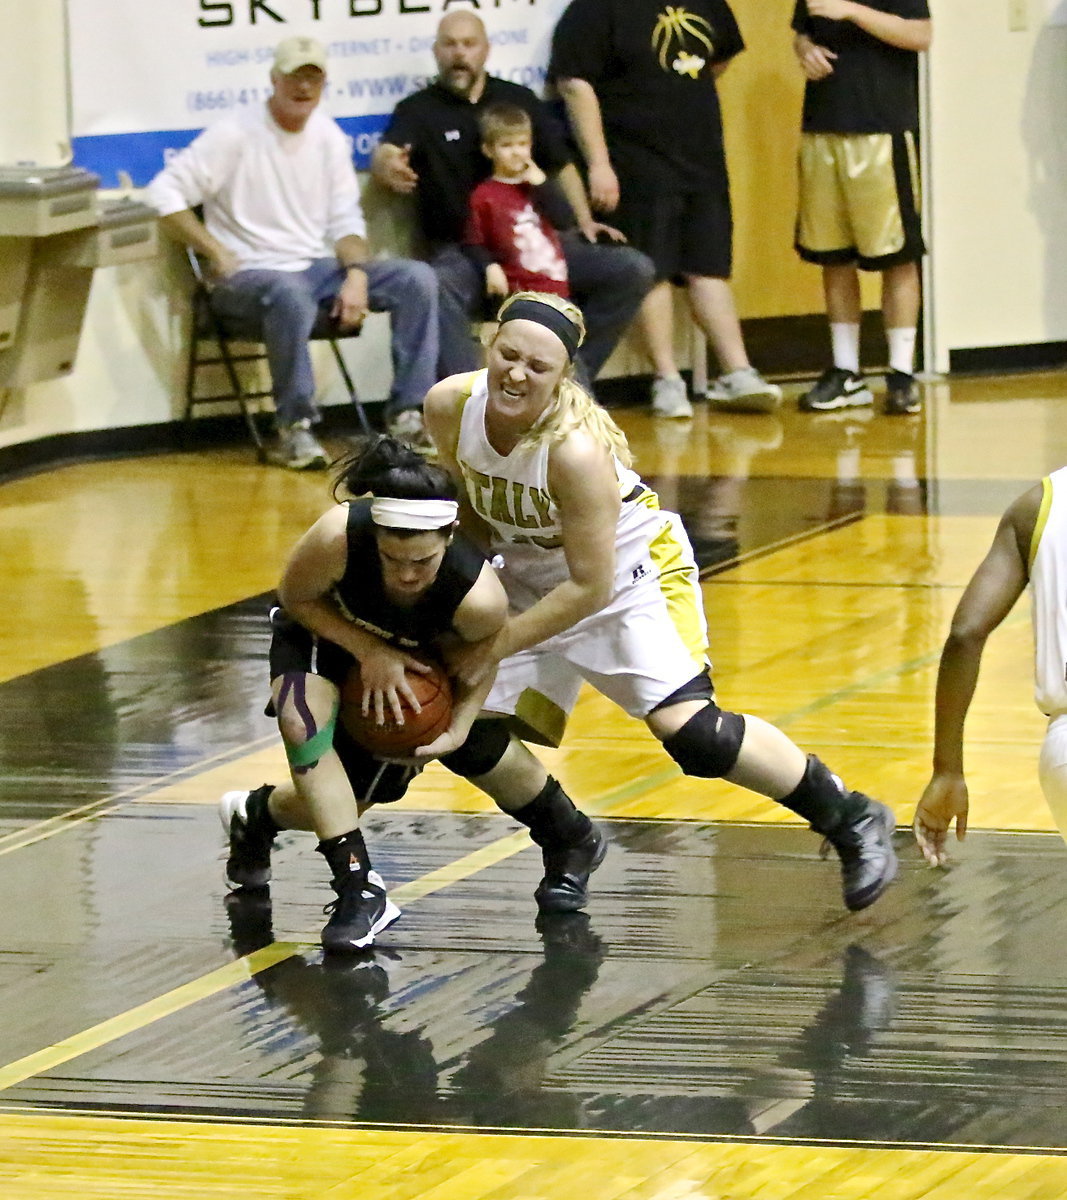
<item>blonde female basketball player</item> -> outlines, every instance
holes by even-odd
[[[648,726],[687,775],[723,778],[770,797],[799,814],[834,845],[841,859],[845,904],[856,911],[880,897],[898,869],[891,839],[895,821],[888,807],[848,789],[815,756],[807,756],[784,734],[760,718],[724,711],[715,704],[696,564],[678,516],[660,509],[657,496],[632,472],[626,439],[612,420],[574,380],[571,367],[584,333],[582,314],[572,303],[547,294],[518,292],[503,305],[485,371],[446,379],[430,390],[425,407],[426,423],[444,464],[463,486],[466,527],[502,562],[501,575],[513,612],[504,630],[469,653],[460,674],[469,684],[499,663],[485,710],[507,720],[520,737],[557,745],[583,679]]]

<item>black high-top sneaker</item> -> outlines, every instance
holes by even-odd
[[[554,912],[576,911],[588,904],[588,879],[602,862],[607,852],[607,840],[594,824],[584,839],[573,847],[543,847],[542,856],[545,873],[535,892],[535,899],[541,911]]]
[[[383,881],[376,871],[370,870],[365,873],[358,871],[334,879],[331,885],[337,893],[337,899],[325,906],[323,911],[329,914],[329,920],[321,932],[322,945],[327,952],[340,953],[355,953],[368,948],[373,944],[375,936],[400,917],[401,911],[388,897]]]
[[[853,797],[862,800],[863,806],[853,815],[842,818],[838,825],[829,830],[819,830],[824,833],[823,856],[831,845],[840,857],[844,902],[849,911],[858,911],[874,903],[882,894],[897,874],[898,864],[891,837],[895,829],[895,818],[888,806],[854,791]]]
[[[277,829],[266,810],[266,804],[274,785],[264,785],[253,791],[232,791],[224,794],[219,801],[219,815],[223,828],[229,839],[229,852],[225,874],[227,886],[232,890],[242,888],[253,889],[266,888],[271,878],[270,855]]]

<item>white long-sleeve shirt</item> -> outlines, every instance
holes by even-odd
[[[276,124],[265,104],[225,115],[208,127],[151,181],[144,198],[162,217],[202,204],[205,224],[211,235],[237,255],[241,267],[294,271],[306,269],[312,259],[332,256],[337,239],[349,235],[367,235],[349,143],[337,123],[319,110],[313,112],[302,132],[289,133]]]

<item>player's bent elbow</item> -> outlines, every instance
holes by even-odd
[[[583,609],[582,618],[594,615],[604,609],[610,603],[615,591],[613,580],[609,580],[602,583],[598,582],[588,584],[582,587]]]
[[[963,657],[980,658],[990,631],[986,626],[967,621],[954,621],[945,643],[944,654]]]

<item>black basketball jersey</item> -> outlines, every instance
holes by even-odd
[[[447,548],[437,577],[424,594],[410,607],[399,607],[387,597],[371,514],[371,499],[349,501],[347,527],[347,560],[344,574],[332,590],[332,596],[344,615],[361,627],[406,651],[429,650],[440,635],[452,630],[455,613],[478,578],[485,561],[482,555],[458,533]]]

